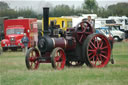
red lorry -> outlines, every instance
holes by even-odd
[[[19,49],[17,48],[22,48],[23,46],[22,42],[21,41],[22,37],[23,38],[25,32],[26,34],[29,39],[29,41],[28,48],[36,45],[38,40],[38,34],[37,23],[37,19],[31,19],[25,18],[23,19],[8,19],[4,20],[4,28],[5,40],[4,38],[1,42],[1,46],[3,49],[3,51],[5,51],[9,49],[14,50],[12,51]]]

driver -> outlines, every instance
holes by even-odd
[[[90,23],[93,28],[93,22],[91,18],[91,16],[88,16],[87,23],[88,21],[89,25]]]

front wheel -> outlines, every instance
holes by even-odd
[[[31,70],[35,70],[38,69],[39,65],[38,56],[39,58],[39,51],[35,48],[31,48],[27,51],[25,60],[27,69]]]
[[[92,34],[88,36],[84,42],[83,47],[83,56],[85,60],[86,65],[90,67],[94,67],[99,68],[103,67],[107,65],[110,59],[111,53],[111,48],[110,44],[108,40],[104,35],[100,34]]]
[[[55,69],[61,70],[64,69],[65,64],[66,60],[66,57],[63,49],[59,47],[58,47],[54,49],[51,54],[51,59],[52,67]]]

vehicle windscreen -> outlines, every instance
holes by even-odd
[[[6,32],[7,35],[14,34],[23,34],[24,33],[24,29],[17,28],[15,29],[8,29]]]
[[[125,24],[128,25],[128,19],[125,19]]]
[[[67,26],[68,28],[72,27],[72,21],[67,21]]]
[[[110,30],[116,31],[120,29],[119,28],[118,26],[110,26]]]

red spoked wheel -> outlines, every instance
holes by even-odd
[[[39,51],[35,48],[31,48],[27,51],[25,60],[26,64],[26,67],[30,70],[34,70],[38,69],[39,65],[38,56],[39,58]]]
[[[54,49],[51,54],[51,59],[52,67],[59,70],[65,69],[64,68],[66,60],[66,57],[63,49],[59,47],[58,47]]]
[[[92,67],[100,68],[106,66],[108,63],[110,59],[111,53],[111,48],[110,44],[108,40],[104,35],[100,34],[91,34],[91,36],[90,34],[84,42],[83,47],[83,57],[85,58],[85,62],[87,66]]]
[[[86,38],[87,36],[93,33],[93,29],[91,25],[87,22],[83,22],[79,23],[76,27],[77,36],[76,34],[76,36],[79,43],[82,44],[82,43]]]

